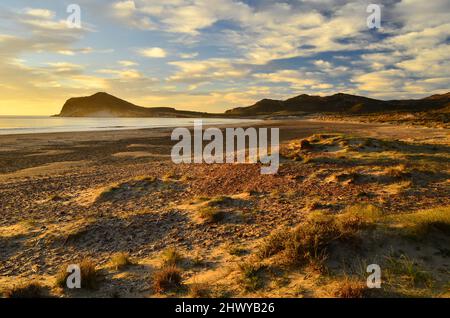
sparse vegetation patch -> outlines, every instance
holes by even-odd
[[[161,269],[154,273],[153,278],[153,287],[156,292],[161,293],[171,291],[176,291],[181,288],[183,284],[183,280],[181,270],[174,266],[168,266]]]

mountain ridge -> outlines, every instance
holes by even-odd
[[[428,111],[447,107],[450,103],[450,91],[449,93],[432,95],[421,99],[397,100],[379,100],[361,96],[339,93],[327,96],[318,96],[303,94],[284,100],[263,99],[250,106],[233,108],[225,112],[225,114],[235,116],[252,116],[271,115],[275,112],[282,112],[286,114],[302,112],[305,113],[337,113],[358,114],[388,112],[402,112],[406,111],[413,112]]]
[[[442,94],[436,94],[420,99],[398,100],[380,100],[362,96],[340,93],[327,96],[321,96],[302,94],[285,100],[263,99],[250,106],[233,108],[221,114],[181,110],[170,107],[147,107],[139,106],[104,92],[99,92],[89,96],[71,98],[66,101],[57,117],[182,117],[186,118],[203,117],[254,117],[284,115],[296,115],[308,113],[360,114],[395,112],[419,112],[434,111],[448,108],[450,104],[450,92]]]

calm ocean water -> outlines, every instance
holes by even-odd
[[[191,118],[65,118],[41,116],[0,116],[0,135],[15,134],[41,133],[60,132],[98,131],[134,129],[170,127],[192,126],[195,119]],[[202,119],[204,125],[231,124],[248,122],[251,120],[243,119],[230,119],[211,118],[207,119]]]

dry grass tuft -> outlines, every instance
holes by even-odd
[[[95,264],[92,260],[88,259],[84,259],[79,265],[80,266],[81,282],[81,288],[88,289],[96,289],[100,280],[100,276]],[[67,265],[60,268],[60,270],[56,277],[56,283],[55,281],[56,286],[63,288],[67,287],[66,283],[68,277],[71,273],[67,273]]]
[[[199,283],[194,283],[189,286],[189,293],[192,298],[206,298],[210,296],[210,291],[207,284]]]
[[[345,219],[350,219],[355,218],[359,219],[360,222],[368,224],[373,223],[377,221],[383,217],[383,213],[381,209],[371,204],[358,204],[347,207],[339,217],[341,222]]]
[[[269,257],[276,254],[282,253],[284,261],[289,264],[298,264],[312,263],[319,269],[321,264],[327,259],[327,249],[333,243],[338,242],[349,241],[357,237],[359,231],[370,222],[356,213],[347,212],[340,215],[334,215],[321,211],[316,211],[311,214],[293,230],[276,232],[270,235],[259,247],[256,255],[260,258]]]
[[[163,251],[161,255],[163,264],[165,266],[173,266],[177,265],[181,262],[183,258],[181,254],[177,251],[175,247],[169,247]]]
[[[153,278],[153,287],[156,292],[160,293],[179,290],[183,284],[183,280],[181,270],[174,266],[167,266],[169,267],[164,267],[160,270],[154,273]]]
[[[339,283],[339,287],[334,291],[334,297],[343,298],[363,298],[368,296],[368,288],[364,282],[354,280],[347,278],[345,280]]]
[[[285,247],[286,241],[289,239],[290,233],[288,228],[277,230],[273,232],[267,237],[264,240],[258,247],[256,254],[260,259],[267,258],[272,256],[284,250],[286,246]]]
[[[431,274],[420,267],[418,263],[404,254],[400,255],[395,255],[394,254],[386,256],[386,265],[387,269],[386,274],[388,280],[392,283],[396,281],[405,282],[410,286],[422,286],[426,287],[431,288],[433,283],[433,278]]]
[[[416,238],[418,239],[423,238],[433,233],[439,232],[448,235],[450,232],[450,207],[446,206],[447,207],[440,207],[416,212],[408,214],[404,214],[391,217],[395,221],[403,224],[404,226],[403,231],[411,238]]]
[[[6,289],[5,296],[7,298],[41,298],[46,297],[46,288],[35,282],[31,282],[31,283],[22,284],[17,286],[15,286],[7,290]]]
[[[129,265],[130,265],[134,264],[130,261],[129,254],[122,252],[120,252],[115,254],[111,257],[111,263],[112,267],[116,270],[120,270],[124,268]]]
[[[239,264],[239,270],[241,271],[242,279],[241,281],[246,291],[254,291],[260,289],[263,285],[263,280],[262,273],[265,268],[262,264],[248,261],[243,263]]]
[[[201,206],[203,207],[199,207],[197,211],[198,215],[202,221],[210,223],[214,223],[219,222],[223,219],[224,215],[224,214],[219,208],[211,206]]]
[[[403,180],[408,179],[411,177],[411,174],[408,169],[406,165],[402,164],[396,167],[388,168],[385,171],[385,175],[390,177],[392,178],[399,179]]]
[[[231,204],[233,202],[233,198],[232,198],[228,196],[217,196],[219,197],[215,197],[210,200],[207,205],[211,207],[223,206]]]
[[[230,255],[237,256],[241,256],[245,254],[246,253],[246,249],[239,245],[231,245],[227,246],[227,251]]]

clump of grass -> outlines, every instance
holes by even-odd
[[[199,267],[204,265],[204,260],[200,254],[198,253],[196,253],[190,260],[191,265],[194,267]]]
[[[206,284],[198,283],[194,283],[189,286],[189,293],[192,298],[206,298],[210,296],[210,291],[207,285]]]
[[[386,256],[386,263],[388,280],[392,282],[396,280],[405,281],[408,285],[413,286],[420,286],[431,287],[433,283],[433,278],[431,274],[425,271],[413,260],[407,256],[403,254],[399,256],[394,254]]]
[[[383,217],[383,211],[379,208],[374,205],[370,204],[356,204],[345,208],[343,212],[340,217],[343,218],[347,217],[349,218],[354,217],[359,218],[362,222],[371,223],[375,222]]]
[[[281,229],[273,232],[267,237],[263,241],[258,247],[256,254],[260,259],[267,258],[272,256],[280,252],[285,249],[285,245],[290,235],[289,229]]]
[[[219,196],[213,198],[208,202],[208,206],[213,207],[222,206],[230,204],[233,200],[231,197],[227,196]]]
[[[262,273],[265,268],[262,264],[258,263],[250,262],[245,262],[238,265],[241,272],[242,277],[242,281],[244,288],[248,291],[253,291],[257,290],[261,288],[263,284]]]
[[[153,287],[155,291],[159,293],[178,290],[182,287],[183,283],[183,279],[182,277],[181,270],[174,266],[167,266],[158,271],[154,273],[153,278]]]
[[[392,167],[385,170],[385,175],[386,175],[392,178],[405,180],[411,177],[411,173],[408,170],[407,166],[403,164],[402,164],[395,167]]]
[[[286,242],[285,258],[290,263],[303,263],[323,256],[323,254],[330,243],[338,239],[340,235],[340,233],[334,218],[331,217],[322,212],[317,212],[310,216],[293,230],[290,238]]]
[[[112,267],[116,270],[120,270],[124,268],[129,265],[132,265],[132,263],[130,259],[128,254],[123,252],[121,252],[114,254],[111,258],[111,263]]]
[[[40,284],[35,282],[30,282],[32,283],[27,283],[15,286],[11,288],[6,290],[5,294],[4,294],[6,298],[42,298],[46,296],[46,288],[41,285]]]
[[[228,247],[227,245],[227,250],[230,255],[237,256],[241,256],[246,253],[246,249],[239,245],[229,245]]]
[[[334,292],[334,296],[340,298],[363,298],[368,296],[368,288],[364,282],[359,281],[347,278],[344,281],[340,282],[338,287]]]
[[[404,224],[403,230],[408,237],[420,239],[433,233],[440,232],[448,235],[450,232],[450,206],[440,207],[416,212],[412,213],[399,215],[391,217],[394,221]]]
[[[66,281],[70,273],[67,272],[67,266],[65,265],[63,266],[62,266],[56,276],[55,281],[55,286],[62,288],[65,288],[66,286]]]
[[[164,266],[174,266],[179,264],[182,260],[183,259],[181,254],[177,251],[175,247],[169,247],[163,251],[161,257],[162,257],[162,261]]]
[[[328,259],[328,255],[326,250],[322,250],[316,255],[315,256],[308,259],[308,263],[306,269],[307,272],[312,273],[327,274],[329,273],[328,269],[326,265],[326,260]]]
[[[221,221],[223,219],[224,215],[222,211],[219,208],[206,205],[208,206],[203,206],[198,209],[197,212],[199,217],[205,222],[213,223]]]
[[[317,211],[312,213],[294,229],[284,233],[278,233],[268,237],[259,248],[257,254],[261,258],[271,256],[282,252],[284,256],[284,261],[291,264],[315,263],[316,265],[327,258],[327,249],[332,243],[337,242],[347,241],[354,238],[365,225],[359,217],[355,216],[343,215],[344,216],[330,214],[323,211]]]
[[[92,260],[88,259],[84,259],[79,265],[80,266],[81,282],[81,288],[88,289],[96,289],[100,280],[100,276],[95,264]],[[60,270],[56,276],[56,280],[55,282],[56,286],[63,288],[67,288],[67,278],[71,273],[67,273],[67,265],[60,268]]]
[[[314,198],[315,199],[310,199],[306,204],[306,209],[310,211],[317,210],[323,208],[323,204],[321,204],[320,199]]]
[[[359,179],[360,181],[361,176],[359,173],[355,172],[346,172],[342,173],[339,173],[331,175],[328,179],[329,181],[343,183],[347,183],[351,184],[357,182]]]
[[[98,197],[98,201],[108,200],[112,198],[113,196],[117,194],[117,192],[121,189],[121,185],[119,184],[115,184],[106,188],[102,191]]]

